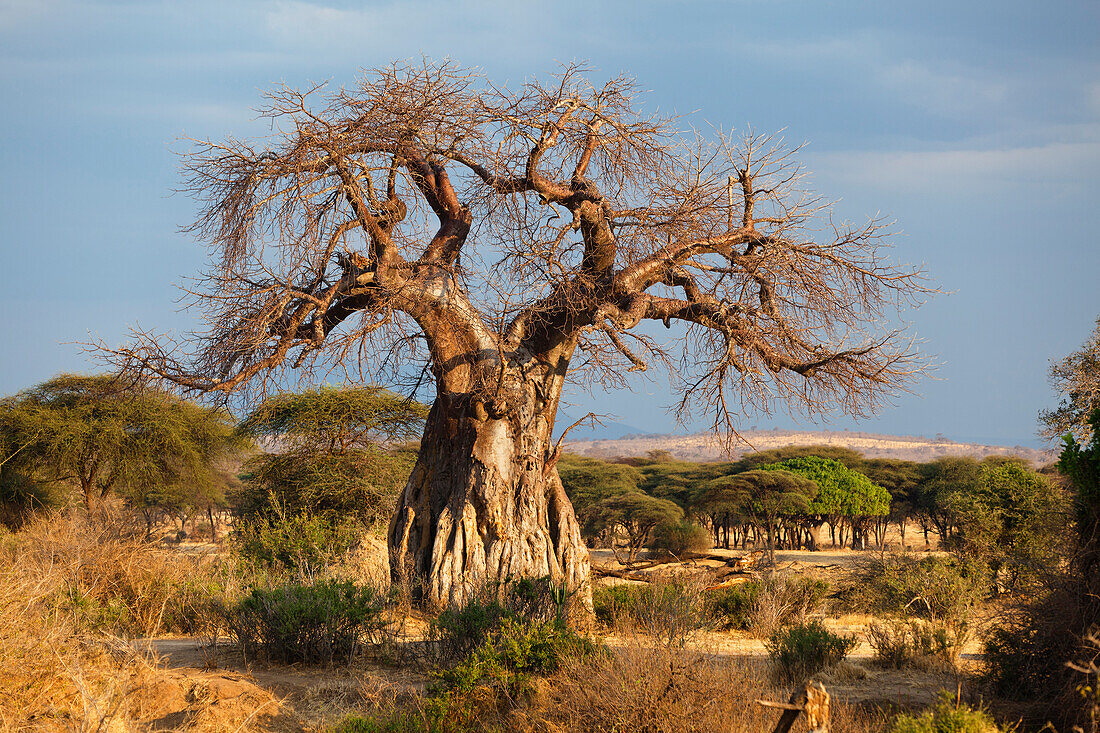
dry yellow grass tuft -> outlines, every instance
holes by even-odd
[[[74,514],[40,520],[0,541],[0,731],[129,731],[152,724],[179,730],[208,731],[272,727],[281,710],[277,699],[243,679],[186,677],[166,670],[113,631],[148,634],[163,628],[168,614],[185,614],[190,587],[210,573],[200,574],[194,560],[171,556],[109,524],[93,526]]]

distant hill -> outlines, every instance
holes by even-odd
[[[1015,455],[1026,459],[1038,467],[1056,459],[1055,453],[1022,446],[998,446],[956,442],[941,438],[884,435],[849,431],[795,431],[787,430],[743,431],[742,436],[748,444],[740,443],[731,457],[723,451],[720,441],[711,433],[684,435],[655,435],[626,434],[616,438],[604,437],[581,439],[579,427],[570,433],[564,445],[565,450],[576,454],[602,458],[642,456],[653,450],[668,450],[674,457],[684,460],[703,462],[737,458],[747,453],[792,445],[824,445],[845,447],[858,451],[868,458],[884,457],[925,462],[944,456],[971,456],[979,459],[991,455]]]
[[[576,426],[568,434],[568,441],[592,441],[617,440],[629,437],[644,435],[646,431],[636,427],[606,419],[602,419],[602,425],[592,424],[590,420]],[[560,438],[563,432],[576,422],[583,415],[573,415],[563,411],[559,411],[555,424],[554,439]]]

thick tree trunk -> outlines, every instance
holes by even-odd
[[[390,564],[394,582],[410,584],[414,599],[437,607],[460,603],[485,585],[497,585],[510,579],[546,577],[576,594],[585,606],[590,606],[589,553],[555,468],[547,465],[554,414],[532,399],[530,407],[511,417],[495,418],[487,415],[483,405],[464,396],[440,395],[430,411],[418,459],[399,502],[389,530]],[[528,428],[517,426],[521,419]]]

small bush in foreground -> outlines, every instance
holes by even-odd
[[[437,673],[437,690],[450,693],[466,694],[483,685],[513,697],[522,691],[531,677],[535,675],[545,676],[557,672],[565,658],[580,657],[595,651],[591,642],[573,633],[563,623],[547,622],[526,623],[513,618],[505,618],[496,633],[455,666]]]
[[[463,659],[499,631],[506,620],[560,624],[564,627],[569,616],[571,599],[566,591],[554,585],[548,577],[519,579],[496,586],[484,587],[470,597],[461,605],[443,610],[430,623],[427,636],[429,656],[434,664],[447,665]]]
[[[280,571],[299,571],[306,574],[318,573],[345,556],[360,543],[362,527],[352,522],[338,523],[329,518],[304,513],[300,514],[279,513],[276,517],[244,521],[232,537],[233,552],[246,567]]]
[[[271,589],[255,589],[227,612],[226,622],[230,632],[246,656],[257,656],[288,663],[330,664],[337,658],[350,658],[363,638],[370,640],[382,626],[383,596],[372,588],[359,586],[347,581],[326,580],[309,585],[288,585]]]
[[[597,589],[592,597],[596,618],[608,626],[623,626],[640,630],[666,644],[682,645],[691,633],[708,625],[708,612],[704,588],[697,579],[671,577],[657,577],[653,582],[642,585],[618,585]]]
[[[868,641],[874,650],[876,660],[883,665],[899,669],[909,667],[926,668],[938,664],[952,666],[959,650],[957,642],[943,626],[915,620],[890,620],[883,623],[873,622],[867,628]]]
[[[808,623],[791,626],[773,632],[765,646],[779,676],[787,680],[798,681],[839,663],[856,647],[857,639],[853,636],[843,636],[832,633],[816,620]]]
[[[728,628],[750,631],[759,637],[767,637],[778,628],[796,623],[804,623],[809,616],[822,608],[829,590],[828,582],[805,578],[790,578],[773,576],[739,585],[707,592],[707,604],[709,613],[716,622]]]
[[[942,692],[937,705],[918,716],[902,715],[897,718],[890,729],[890,733],[997,733],[1001,730],[987,713],[981,710],[971,708],[964,704],[956,704],[948,693]]]

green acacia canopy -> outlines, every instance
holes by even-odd
[[[285,510],[342,519],[352,518],[367,522],[379,519],[392,508],[395,492],[409,477],[416,451],[395,445],[420,436],[428,410],[422,404],[377,386],[335,388],[329,387],[298,393],[282,393],[266,399],[238,426],[239,435],[271,439],[278,450],[256,456],[247,464],[244,484],[234,497],[235,512],[244,517],[272,517]]]
[[[232,417],[223,411],[205,408],[148,385],[124,385],[107,376],[62,375],[0,401],[0,445],[4,450],[4,469],[48,485],[78,488],[88,509],[112,492],[179,491],[209,492],[219,479],[215,464],[244,447],[243,438],[234,434]]]
[[[334,454],[354,448],[364,448],[381,444],[408,441],[419,437],[429,410],[425,405],[377,386],[329,387],[297,393],[280,393],[267,399],[248,415],[238,428],[238,433],[254,438],[277,437],[293,450],[323,451]]]
[[[771,517],[784,514],[800,514],[809,512],[813,501],[819,490],[817,483],[797,473],[785,470],[753,470],[729,477],[733,487],[741,489],[746,495],[746,506],[751,513]]]
[[[890,493],[884,488],[874,483],[865,475],[848,468],[839,461],[817,457],[809,456],[766,465],[760,468],[764,471],[787,471],[801,476],[817,484],[818,492],[808,508],[808,513],[824,516],[858,516],[862,517],[887,515],[890,505]]]

